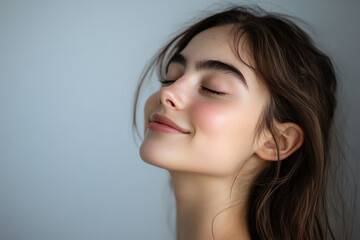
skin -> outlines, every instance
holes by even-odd
[[[177,239],[197,240],[202,239],[212,239],[214,233],[215,239],[250,239],[247,221],[247,215],[249,190],[252,182],[259,172],[271,161],[276,159],[274,142],[267,132],[258,134],[257,127],[269,99],[269,93],[265,86],[257,79],[255,73],[235,56],[231,47],[229,33],[232,26],[222,26],[208,29],[196,35],[189,43],[181,53],[187,61],[185,65],[176,62],[169,65],[166,79],[175,81],[161,87],[159,91],[150,96],[145,105],[145,137],[140,149],[140,154],[144,162],[169,170],[173,184],[177,207]],[[279,140],[281,160],[285,158],[299,147],[302,141],[301,129],[292,123],[278,124],[280,131]],[[150,117],[155,113],[165,116],[190,133],[186,134],[172,134],[149,130]],[[242,73],[245,79],[246,83],[233,74],[223,71],[208,69],[196,69],[196,63],[205,60],[215,60],[230,64]],[[247,62],[246,45],[240,41],[241,57]],[[213,91],[224,93],[220,96]]]

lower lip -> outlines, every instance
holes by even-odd
[[[156,122],[150,122],[149,127],[150,130],[162,133],[175,134],[186,134],[182,132],[169,126]]]

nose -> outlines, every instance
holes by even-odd
[[[168,86],[162,87],[159,92],[160,92],[160,103],[166,107],[170,109],[177,110],[182,110],[185,106],[185,96],[186,92],[185,91],[185,87],[183,83],[180,83],[180,79],[177,80],[177,81]]]

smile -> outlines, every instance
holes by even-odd
[[[151,116],[149,127],[150,130],[162,133],[175,134],[189,134],[189,132],[179,126],[171,120],[168,118],[164,116],[157,114],[155,114]]]

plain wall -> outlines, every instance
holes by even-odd
[[[43,239],[60,240],[123,239],[127,240],[154,239],[174,239],[174,205],[167,172],[142,162],[138,154],[138,148],[134,142],[131,129],[133,97],[139,75],[147,61],[166,40],[203,10],[216,8],[218,1],[200,0],[164,1],[117,1],[113,0],[85,1],[0,0],[0,240],[38,240]],[[358,169],[360,128],[358,122],[360,114],[359,49],[360,32],[359,23],[360,1],[310,0],[295,1],[283,0],[275,1],[261,1],[260,5],[267,9],[296,16],[308,22],[311,27],[310,32],[321,48],[331,56],[337,67],[340,83],[340,104],[345,116],[345,137],[352,150],[347,152],[351,168]],[[358,217],[354,222],[356,227],[360,222]]]

